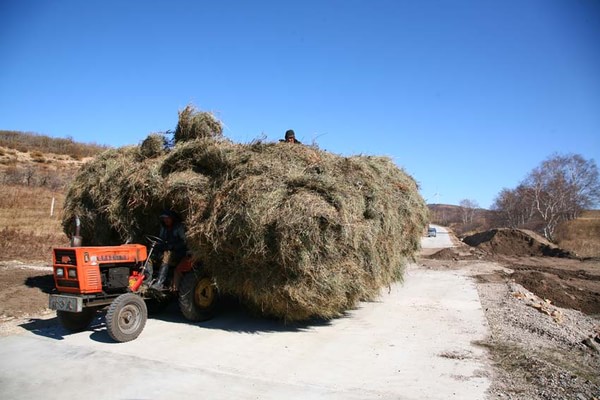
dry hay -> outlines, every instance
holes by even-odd
[[[267,143],[235,144],[217,135],[208,136],[192,134],[190,140],[179,140],[170,152],[140,161],[140,149],[136,147],[109,150],[87,165],[76,179],[67,196],[63,225],[68,233],[75,214],[82,216],[84,242],[93,245],[116,244],[127,239],[140,240],[143,234],[157,232],[157,216],[162,208],[172,208],[181,214],[187,227],[188,244],[195,258],[199,259],[216,280],[221,291],[235,295],[263,314],[293,321],[317,317],[332,318],[357,305],[358,301],[374,299],[381,288],[401,279],[404,265],[419,249],[420,235],[427,221],[427,210],[414,180],[387,158],[363,156],[341,157],[313,147],[284,143]]]
[[[160,134],[151,134],[141,143],[140,148],[140,155],[144,158],[153,158],[164,154],[166,145],[166,140],[164,136]]]
[[[177,126],[174,133],[174,139],[176,143],[190,140],[203,138],[218,137],[222,136],[222,127],[219,121],[211,113],[205,112],[198,112],[193,106],[188,106],[179,112],[179,118]]]
[[[573,256],[568,252],[559,248],[539,235],[531,231],[521,229],[499,228],[477,233],[462,239],[464,243],[496,255],[531,256],[539,256],[568,257]]]

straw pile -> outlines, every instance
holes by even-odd
[[[188,244],[193,254],[215,278],[221,291],[235,295],[263,314],[293,321],[315,317],[332,318],[355,306],[358,301],[374,299],[381,288],[401,279],[404,265],[418,249],[420,236],[426,222],[427,210],[414,180],[387,158],[363,156],[341,157],[313,147],[286,143],[265,143],[237,144],[222,138],[222,130],[212,115],[185,109],[180,115],[173,148],[168,151],[143,151],[141,146],[109,150],[86,165],[74,182],[67,196],[63,224],[66,232],[70,232],[74,215],[82,217],[82,235],[87,245],[116,244],[128,239],[140,241],[145,233],[157,233],[157,217],[163,208],[172,208],[182,215],[187,228]]]

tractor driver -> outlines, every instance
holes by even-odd
[[[164,285],[167,278],[170,266],[175,269],[187,254],[187,248],[185,234],[185,228],[178,214],[170,210],[162,212],[159,217],[161,226],[159,236],[164,241],[158,247],[158,251],[155,259],[157,264],[160,264],[158,279],[151,287],[158,290],[164,289]]]
[[[294,131],[290,129],[285,132],[285,139],[281,140],[280,141],[280,142],[293,143],[297,144],[301,144],[302,143],[295,138],[295,133]]]

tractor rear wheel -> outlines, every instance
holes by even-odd
[[[57,316],[59,321],[63,327],[69,331],[74,333],[79,332],[86,330],[96,315],[96,308],[89,307],[91,308],[85,308],[80,312],[70,312],[57,310]]]
[[[207,320],[213,317],[218,298],[218,291],[214,280],[205,274],[198,271],[192,270],[184,275],[179,285],[179,303],[180,309],[185,318],[191,321],[198,322]]]
[[[147,320],[147,308],[143,299],[138,295],[131,293],[125,293],[116,298],[110,305],[106,314],[106,323],[109,336],[114,340],[118,342],[125,342],[133,340],[137,338],[144,328]]]

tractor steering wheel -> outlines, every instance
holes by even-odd
[[[165,241],[161,238],[157,236],[151,235],[145,235],[145,238],[153,247],[157,245],[157,244],[161,244]]]

